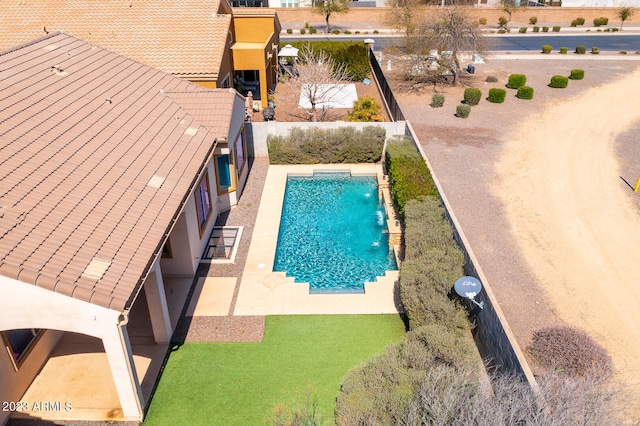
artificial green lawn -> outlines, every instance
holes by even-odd
[[[186,343],[170,354],[144,424],[153,425],[262,425],[269,419],[278,402],[292,408],[297,403],[303,404],[309,387],[317,399],[319,411],[329,424],[333,423],[335,400],[345,373],[377,352],[381,352],[386,345],[400,341],[405,333],[404,325],[399,315],[289,315],[267,317],[265,335],[262,343]]]

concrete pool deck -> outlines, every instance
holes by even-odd
[[[252,315],[301,314],[365,314],[400,313],[401,309],[397,287],[398,271],[387,271],[385,276],[377,277],[375,282],[365,284],[365,294],[309,294],[309,284],[297,283],[283,272],[273,272],[280,220],[288,174],[311,174],[315,171],[349,171],[353,174],[383,175],[381,165],[369,164],[315,165],[287,166],[270,165],[268,170],[243,273],[233,313],[233,316]]]

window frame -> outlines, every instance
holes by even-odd
[[[37,329],[31,328],[33,336],[31,340],[27,345],[21,354],[16,358],[15,356],[15,352],[12,346],[7,332],[12,330],[1,331],[0,334],[2,338],[3,343],[15,370],[18,371],[30,354],[37,343],[41,338],[44,333],[45,329]]]
[[[237,179],[237,175],[235,167],[234,160],[235,154],[230,151],[229,153],[221,154],[214,154],[214,166],[216,175],[216,181],[217,191],[218,195],[222,195],[230,193],[236,191]],[[220,172],[218,164],[218,158],[224,156],[228,156],[229,160],[228,164],[231,184],[227,189],[223,190],[220,185]]]
[[[208,170],[205,170],[204,174],[198,183],[194,192],[194,201],[196,209],[196,220],[198,225],[200,237],[205,233],[208,223],[212,215],[213,207],[210,186],[210,182],[208,176]],[[206,190],[209,206],[204,223],[200,224],[200,209],[198,201],[198,194],[204,182],[206,185]]]
[[[247,153],[247,146],[245,134],[245,130],[244,125],[238,135],[234,143],[233,149],[234,151],[234,158],[235,162],[234,167],[237,173],[237,178],[240,179],[244,168],[248,162]],[[242,163],[239,168],[235,166],[238,162],[238,153],[237,146],[239,138],[241,139],[242,157]]]

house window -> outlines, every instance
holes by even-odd
[[[42,334],[43,330],[39,329],[18,329],[1,332],[2,338],[7,351],[10,355],[16,369],[20,366],[36,342]]]
[[[224,154],[215,156],[215,164],[217,181],[218,193],[219,195],[227,193],[235,190],[234,182],[235,180],[233,175],[234,171],[233,165],[231,162],[231,158],[229,154]]]
[[[299,7],[299,3],[298,0],[283,0],[282,3],[282,7]]]
[[[208,173],[206,170],[196,189],[194,196],[196,205],[198,224],[201,236],[205,229],[212,212],[211,203],[211,197],[209,187]]]
[[[240,176],[242,172],[245,161],[245,147],[243,135],[241,131],[236,140],[235,146],[236,164],[236,168],[238,172],[238,176]]]

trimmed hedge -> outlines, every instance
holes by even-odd
[[[298,128],[292,128],[287,136],[268,136],[267,142],[270,164],[302,164],[335,163],[369,163],[379,161],[381,157],[386,134],[385,129],[378,126],[366,126],[360,132],[352,127],[342,127],[335,129],[322,129],[315,127],[305,130]]]
[[[531,87],[526,86],[522,86],[518,88],[516,96],[517,98],[522,99],[529,100],[533,98],[534,93],[534,89]]]
[[[592,54],[598,54],[600,53],[600,49],[598,47],[592,46],[591,51]]]
[[[547,32],[549,31],[549,27],[547,26],[543,26],[542,28],[542,32]]]
[[[363,43],[332,41],[302,41],[300,42],[286,42],[294,47],[301,49],[308,47],[316,51],[323,51],[338,64],[342,64],[346,67],[349,77],[353,81],[360,81],[370,76],[370,66],[368,53],[368,49]],[[281,47],[285,46],[283,41]],[[309,32],[313,27],[310,27]]]
[[[390,178],[392,200],[402,221],[404,221],[405,215],[405,204],[409,201],[418,197],[426,195],[431,195],[435,196],[438,194],[437,189],[426,164],[414,145],[410,140],[403,138],[397,138],[389,141],[385,155],[385,166]]]
[[[567,54],[568,50],[568,48],[566,47],[560,47],[559,52],[560,50],[560,54]]]
[[[533,28],[532,29],[534,33],[538,33],[540,31],[540,27],[538,26],[533,26]]]
[[[526,33],[528,29],[528,27],[521,27],[520,26],[519,33]]]
[[[545,54],[550,54],[552,50],[552,46],[550,45],[543,45],[542,48],[542,53]]]
[[[582,80],[584,77],[584,70],[578,69],[572,69],[568,78],[574,80]]]
[[[599,17],[601,18],[596,18],[593,20],[593,24],[596,28],[597,27],[603,26],[608,24],[608,18],[604,17]]]
[[[482,94],[481,90],[477,88],[466,88],[464,92],[464,100],[467,105],[474,106],[478,104],[481,98]]]
[[[553,75],[551,79],[549,86],[549,87],[556,88],[566,88],[568,85],[568,78],[564,76],[558,75]]]
[[[576,45],[575,52],[577,54],[585,54],[586,52],[586,46],[582,45],[578,45],[577,47]]]
[[[456,116],[461,118],[465,118],[466,120],[470,114],[471,110],[471,106],[466,104],[461,104],[463,105],[458,105],[456,109]]]
[[[434,93],[432,96],[431,106],[435,108],[441,107],[444,105],[445,99],[445,95],[440,93]]]
[[[561,26],[553,26],[552,29],[553,32],[560,32]]]
[[[525,85],[527,80],[526,75],[522,74],[511,74],[508,79],[507,87],[513,89],[517,89],[520,87]]]
[[[496,103],[503,103],[506,97],[506,90],[498,88],[492,88],[489,90],[489,94],[487,99],[489,102]]]

